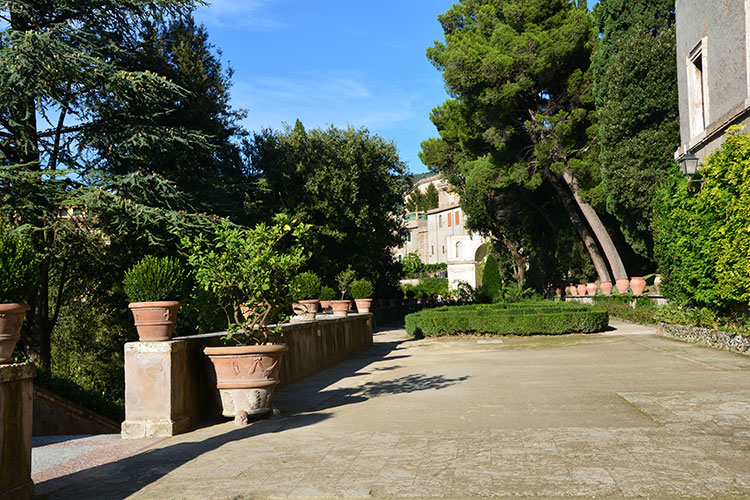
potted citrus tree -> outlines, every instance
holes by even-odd
[[[20,333],[26,312],[30,308],[25,302],[32,295],[38,280],[38,267],[36,255],[27,239],[22,236],[12,232],[0,222],[0,363],[7,363],[11,361],[14,348],[20,337]]]
[[[223,415],[243,419],[250,415],[262,415],[270,411],[272,394],[279,382],[278,376],[283,353],[288,347],[278,343],[282,324],[287,318],[280,314],[274,318],[274,311],[282,310],[289,294],[289,283],[305,260],[306,255],[300,241],[310,227],[283,215],[277,215],[271,224],[260,224],[251,229],[234,226],[224,218],[211,239],[201,236],[193,240],[183,239],[182,245],[187,250],[197,285],[216,296],[227,317],[228,329],[223,339],[225,346],[203,348],[214,368]],[[277,319],[276,327],[269,325],[271,319]]]
[[[318,297],[320,293],[322,285],[320,278],[314,273],[308,271],[295,276],[292,280],[290,287],[293,303],[293,311],[302,321],[314,321],[320,306],[320,301]]]
[[[372,298],[374,291],[374,287],[370,281],[366,279],[361,279],[354,282],[351,287],[351,293],[356,303],[358,312],[363,313],[369,313],[371,308]]]
[[[186,273],[181,263],[173,257],[167,257],[145,256],[126,272],[123,282],[124,291],[130,301],[129,307],[133,314],[140,341],[145,342],[170,340],[174,331],[178,310],[181,304],[180,300],[185,293]]]
[[[334,316],[347,316],[352,301],[346,299],[346,298],[350,291],[351,286],[357,277],[354,272],[350,267],[343,271],[336,276],[336,281],[339,289],[340,299],[331,301],[332,308]]]

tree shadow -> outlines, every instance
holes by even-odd
[[[239,428],[199,441],[183,442],[169,446],[151,449],[132,456],[39,483],[35,485],[35,497],[43,499],[71,498],[69,499],[95,498],[99,500],[119,499],[126,498],[185,464],[230,442],[246,439],[263,434],[274,433],[315,424],[331,417],[327,414],[318,413],[279,418],[258,421],[249,426]]]

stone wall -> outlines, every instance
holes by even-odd
[[[712,347],[719,348],[744,354],[750,354],[750,338],[737,333],[732,333],[709,329],[680,325],[661,323],[657,326],[659,334],[668,337]]]
[[[176,435],[183,432],[200,421],[220,414],[211,363],[202,351],[205,346],[221,345],[222,332],[218,333],[177,338],[166,342],[133,342],[125,345],[126,419],[120,432],[124,438],[135,438]],[[358,354],[372,345],[372,314],[351,314],[343,319],[324,314],[319,321],[289,323],[283,326],[281,341],[290,349],[284,356],[280,376],[282,387]]]
[[[119,432],[119,424],[85,407],[70,401],[50,391],[40,387],[34,387],[34,405],[33,436],[69,435],[111,434]]]
[[[0,500],[20,500],[34,497],[34,485],[31,479],[32,419],[33,403],[33,378],[36,370],[31,363],[0,365]]]

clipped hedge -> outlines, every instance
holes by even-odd
[[[413,337],[431,336],[444,336],[468,334],[530,335],[556,335],[572,333],[592,333],[602,331],[609,325],[609,315],[607,311],[584,306],[553,303],[522,303],[515,304],[496,304],[488,306],[449,306],[412,313],[405,317],[405,329]]]

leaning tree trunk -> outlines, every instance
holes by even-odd
[[[595,238],[578,213],[575,202],[572,198],[570,193],[551,173],[546,173],[546,176],[557,193],[573,225],[577,231],[595,267],[600,281],[611,281],[610,275],[607,266],[607,264],[598,247]]]
[[[618,251],[607,230],[600,218],[591,205],[582,201],[579,194],[580,187],[576,178],[567,168],[562,176],[573,194],[574,198],[585,218],[595,235],[600,245],[606,256],[615,279],[627,279],[628,276]]]
[[[514,273],[518,285],[521,289],[525,281],[527,259],[520,253],[521,246],[504,236],[502,238],[502,242],[509,252],[513,263]]]

